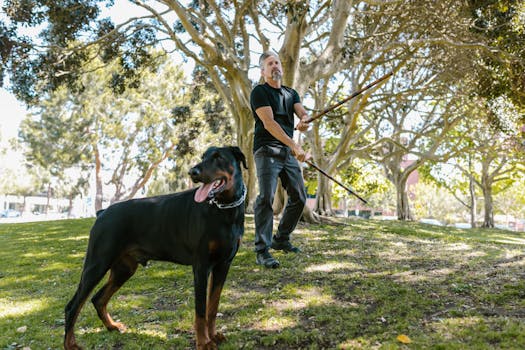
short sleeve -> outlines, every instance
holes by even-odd
[[[271,106],[268,96],[264,89],[260,84],[253,89],[251,93],[250,100],[251,106],[254,111],[261,107],[270,106]]]
[[[298,92],[294,89],[292,89],[293,93],[293,104],[299,103],[301,102]]]

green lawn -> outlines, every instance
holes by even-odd
[[[276,253],[282,268],[275,270],[266,270],[256,265],[253,250],[253,217],[248,215],[243,245],[234,261],[221,301],[218,328],[229,338],[220,349],[525,349],[525,234],[496,230],[463,230],[410,223],[363,220],[348,221],[345,225],[298,226],[294,240],[304,251],[299,255]],[[62,347],[64,306],[76,290],[92,219],[0,225],[0,349],[58,349]],[[110,312],[129,327],[126,334],[106,332],[89,301],[83,308],[77,323],[77,340],[88,349],[192,349],[194,345],[192,326],[194,312],[191,268],[160,262],[152,262],[145,268],[140,267],[135,276],[122,288],[109,305]]]

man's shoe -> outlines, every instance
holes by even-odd
[[[301,251],[298,247],[293,246],[290,242],[291,241],[280,241],[272,240],[271,248],[277,250],[281,250],[287,253],[289,252],[298,253]]]
[[[262,265],[267,268],[276,268],[280,266],[280,265],[279,261],[272,257],[272,255],[267,251],[262,251],[264,252],[259,252],[257,253],[256,262],[257,264]]]

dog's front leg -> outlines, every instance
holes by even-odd
[[[229,270],[230,264],[229,262],[225,262],[214,267],[210,277],[208,298],[207,311],[207,321],[208,333],[211,339],[217,344],[225,340],[225,336],[223,334],[216,332],[216,319],[221,293]]]
[[[207,325],[206,318],[207,292],[207,285],[209,274],[207,266],[195,265],[193,266],[194,280],[195,308],[195,329],[197,350],[213,350],[218,349],[216,345],[210,338]]]

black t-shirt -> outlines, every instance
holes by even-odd
[[[255,120],[254,143],[253,150],[254,152],[263,145],[284,145],[268,132],[264,127],[264,125],[255,112],[259,107],[269,106],[272,108],[274,119],[282,128],[289,137],[293,137],[294,125],[294,104],[300,102],[300,98],[298,94],[294,89],[284,86],[279,89],[274,88],[266,83],[255,86],[251,93],[250,100],[252,112]]]

